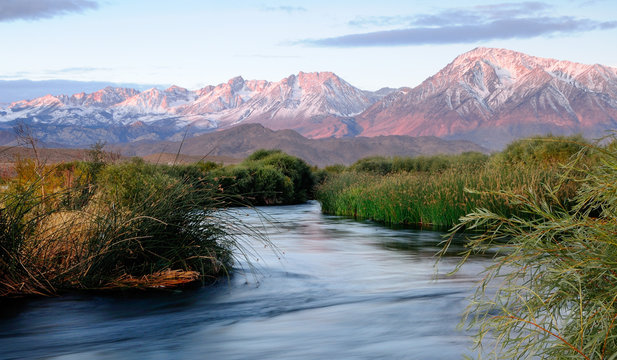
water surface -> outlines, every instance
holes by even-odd
[[[476,258],[454,277],[435,276],[435,256],[442,233],[414,230],[393,230],[376,224],[320,214],[319,203],[311,202],[304,205],[260,208],[261,216],[247,210],[235,215],[266,232],[278,251],[253,242],[259,257],[248,255],[257,266],[251,267],[241,260],[234,276],[214,286],[188,291],[141,296],[70,295],[57,298],[30,300],[4,306],[0,312],[0,359],[456,359],[470,353],[471,337],[456,328],[470,292],[487,260]],[[441,274],[451,269],[456,262],[456,258],[446,258],[439,267]]]

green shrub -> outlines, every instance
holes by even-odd
[[[352,171],[384,175],[391,173],[410,172],[442,172],[448,169],[455,168],[461,168],[467,170],[471,168],[480,168],[485,165],[489,157],[485,154],[474,152],[468,152],[457,155],[441,155],[408,157],[397,157],[391,158],[379,157],[371,157],[360,159],[348,168]]]
[[[251,162],[260,161],[270,156],[279,154],[283,154],[282,150],[276,149],[260,149],[258,150],[257,150],[246,158],[244,162]]]
[[[358,172],[363,172],[384,175],[392,172],[392,160],[381,156],[374,156],[361,159],[357,161],[349,167],[350,170]]]
[[[617,239],[617,151],[612,144],[605,149],[592,148],[599,160],[590,170],[581,153],[566,169],[566,181],[572,174],[583,173],[583,178],[570,179],[580,183],[573,206],[563,203],[557,194],[563,183],[549,184],[541,190],[531,189],[525,193],[499,192],[495,194],[507,199],[529,216],[509,216],[493,209],[480,208],[461,219],[461,223],[454,228],[453,232],[463,229],[483,229],[482,233],[471,237],[463,262],[470,254],[487,253],[495,255],[495,263],[489,267],[470,304],[464,322],[478,331],[477,340],[485,353],[492,349],[494,357],[519,359],[530,358],[559,359],[614,359],[617,355]]]
[[[345,165],[341,164],[333,164],[335,165],[331,165],[324,167],[324,171],[331,174],[339,174],[348,169],[347,168]]]
[[[574,155],[590,144],[580,135],[566,137],[549,135],[547,136],[541,136],[518,140],[511,143],[497,157],[498,160],[506,164],[522,164],[538,166],[543,165],[551,166],[558,163],[564,164]]]
[[[234,196],[238,201],[255,205],[277,205],[303,203],[313,196],[313,190],[315,183],[315,177],[312,170],[303,160],[286,154],[278,150],[259,150],[238,165],[219,168],[210,173],[208,179],[223,193],[229,196]]]
[[[307,201],[312,194],[315,183],[311,169],[304,161],[298,158],[280,152],[278,153],[273,153],[260,159],[259,163],[267,166],[271,166],[279,171],[285,176],[291,180],[293,192],[291,198],[291,203],[302,203]]]

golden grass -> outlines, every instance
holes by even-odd
[[[201,274],[196,271],[174,270],[166,269],[168,270],[161,271],[146,275],[137,277],[133,276],[127,274],[111,282],[101,289],[136,289],[140,290],[157,289],[171,289],[185,286],[196,283],[201,281]]]

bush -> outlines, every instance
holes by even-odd
[[[363,172],[384,175],[392,172],[392,160],[381,156],[374,156],[361,159],[357,161],[349,167],[350,170],[358,172]]]
[[[574,199],[574,206],[565,205],[556,194],[562,183],[548,185],[542,192],[530,191],[524,193],[500,192],[496,194],[509,200],[530,216],[514,217],[486,209],[479,209],[462,218],[452,232],[462,229],[484,229],[482,234],[471,236],[463,261],[472,254],[483,253],[496,254],[495,263],[486,270],[486,274],[471,301],[465,319],[470,328],[477,329],[478,346],[491,346],[496,357],[503,358],[614,359],[617,353],[617,274],[615,270],[617,258],[617,153],[614,144],[605,149],[589,146],[600,160],[590,170],[583,161],[582,153],[568,166],[564,182],[572,173],[583,172],[584,178],[571,179],[581,183]],[[534,156],[523,156],[538,162]],[[536,143],[536,150],[545,148]],[[560,151],[551,151],[551,157]]]
[[[508,165],[517,164],[521,164],[539,166],[549,166],[566,163],[570,158],[590,144],[580,135],[567,137],[548,135],[518,140],[511,143],[506,148],[496,159]]]
[[[467,152],[457,155],[441,155],[408,157],[396,157],[392,158],[378,157],[370,157],[361,159],[349,167],[350,171],[362,172],[382,175],[386,175],[391,173],[412,172],[423,172],[432,173],[441,172],[453,168],[459,168],[467,170],[471,168],[480,168],[484,166],[489,158],[487,155],[475,152]]]
[[[293,204],[305,202],[313,196],[313,190],[315,183],[315,177],[311,169],[303,160],[286,154],[278,150],[258,150],[238,165],[220,168],[211,172],[209,176],[209,181],[216,184],[220,191],[229,196],[234,196],[238,201],[255,205],[272,205]]]

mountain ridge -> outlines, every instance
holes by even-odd
[[[161,153],[178,153],[191,156],[225,156],[242,159],[259,149],[279,149],[289,154],[302,158],[310,164],[322,167],[327,165],[338,164],[349,165],[363,157],[372,156],[410,156],[444,154],[455,154],[472,151],[487,153],[487,149],[468,141],[458,140],[445,140],[435,137],[415,137],[394,135],[371,137],[308,139],[292,129],[271,130],[258,123],[248,123],[224,130],[204,134],[176,142],[138,142],[121,145],[108,146],[109,150],[129,156],[144,156]]]
[[[500,148],[513,139],[542,133],[569,134],[580,132],[589,137],[600,137],[604,130],[617,129],[617,69],[600,65],[587,65],[561,60],[535,57],[510,50],[481,47],[460,55],[438,72],[414,88],[401,89],[388,95],[373,105],[357,118],[357,122],[364,130],[360,135],[371,136],[387,134],[432,135],[450,139],[468,139],[492,148]]]
[[[0,131],[6,131],[19,122],[29,124],[43,141],[83,147],[99,140],[115,143],[142,141],[178,140],[185,135],[194,136],[247,123],[258,123],[275,130],[292,129],[309,138],[345,137],[390,135],[437,136],[446,139],[466,139],[493,149],[501,149],[506,143],[521,137],[550,133],[561,135],[580,133],[589,138],[600,137],[610,130],[617,129],[617,69],[597,64],[587,65],[568,61],[537,57],[506,49],[478,47],[457,57],[443,68],[417,86],[371,92],[358,89],[331,72],[297,73],[275,82],[263,80],[246,80],[239,76],[221,84],[190,90],[176,86],[140,91],[132,89],[107,87],[91,94],[48,96],[15,102],[0,110]]]

